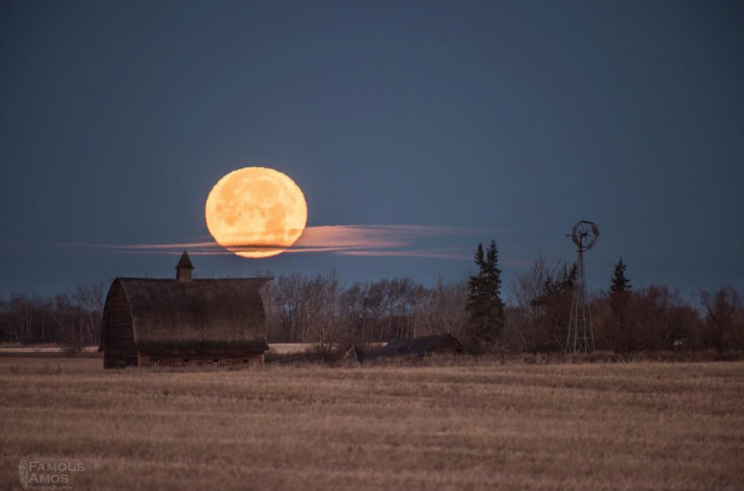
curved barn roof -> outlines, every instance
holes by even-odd
[[[134,341],[138,350],[221,348],[266,350],[265,331],[265,311],[261,288],[269,282],[271,278],[229,279],[198,279],[187,281],[163,279],[118,278],[113,283],[119,283],[124,290],[131,312],[134,330]]]

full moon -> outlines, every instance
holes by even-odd
[[[218,244],[240,256],[248,258],[264,258],[278,255],[287,249],[301,236],[307,221],[307,205],[303,192],[292,179],[285,174],[270,168],[258,167],[246,167],[229,173],[220,179],[210,192],[206,202],[205,213],[207,226],[210,233]]]

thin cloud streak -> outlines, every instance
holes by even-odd
[[[81,243],[61,244],[63,245],[72,247],[95,248],[118,250],[140,250],[179,249],[187,249],[202,248],[221,247],[216,242],[212,241],[213,242],[187,242],[177,243],[155,244],[138,244],[116,245]]]
[[[284,250],[285,253],[329,253],[346,256],[373,257],[418,257],[457,260],[470,259],[470,255],[439,249],[423,249],[415,246],[417,241],[439,237],[473,235],[494,231],[494,229],[419,225],[332,225],[307,227],[298,241],[291,247]],[[71,247],[80,247],[102,249],[123,253],[138,254],[157,254],[176,255],[185,249],[194,256],[231,255],[237,252],[254,252],[283,247],[275,245],[258,245],[252,244],[236,245],[225,248],[213,241],[199,241],[201,242],[154,243],[114,245],[80,243],[64,245]]]
[[[355,250],[351,251],[343,251],[338,253],[339,255],[348,256],[375,257],[412,257],[431,258],[457,260],[468,260],[472,258],[472,255],[461,253],[462,254],[432,250],[408,250],[400,251],[368,250]]]

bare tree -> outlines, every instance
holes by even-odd
[[[415,316],[412,337],[442,333],[449,333],[457,337],[463,334],[467,321],[467,314],[465,307],[467,296],[467,278],[451,281],[444,281],[440,276],[436,283],[430,288],[423,291],[423,299]]]
[[[699,296],[705,317],[705,323],[704,340],[711,346],[720,352],[727,348],[744,346],[744,310],[739,293],[731,287],[725,286],[711,292],[705,291],[700,292]]]
[[[567,326],[571,295],[573,271],[558,261],[550,263],[540,256],[527,271],[514,277],[509,285],[509,296],[512,304],[506,311],[507,320],[502,340],[506,346],[516,351],[561,349],[564,336],[563,331]]]

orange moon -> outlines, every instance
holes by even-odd
[[[210,192],[206,202],[205,213],[207,226],[210,233],[218,244],[240,256],[248,258],[265,258],[280,254],[292,245],[301,236],[307,221],[307,205],[303,192],[292,179],[282,172],[263,167],[246,167],[229,173],[220,179]]]

